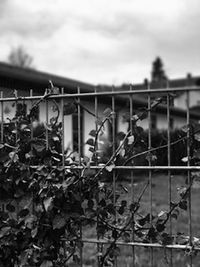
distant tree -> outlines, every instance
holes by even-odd
[[[24,68],[33,68],[32,61],[33,63],[33,59],[32,56],[29,55],[24,48],[25,47],[20,46],[19,47],[12,49],[8,57],[8,62],[13,65],[16,66],[18,66]]]
[[[158,57],[153,61],[152,65],[151,80],[153,82],[157,82],[164,81],[167,79],[167,75],[166,77],[165,71],[163,67],[163,63],[161,58],[159,57]]]

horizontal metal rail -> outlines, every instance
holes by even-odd
[[[52,94],[46,97],[49,99],[61,99],[79,97],[83,97],[108,96],[115,96],[124,95],[128,96],[138,94],[145,94],[164,93],[162,94],[171,93],[183,92],[192,91],[199,91],[200,87],[198,86],[193,86],[191,87],[187,86],[189,87],[184,87],[170,88],[162,89],[138,90],[134,90],[134,86],[132,91],[129,90],[125,91],[113,91],[107,92],[109,91],[101,92],[91,92],[85,93],[65,94]],[[3,98],[0,98],[0,102],[14,101],[19,100],[40,100],[42,95],[38,96],[16,97]]]
[[[190,250],[200,251],[200,247],[188,245],[181,245],[177,244],[169,245],[165,245],[157,243],[151,243],[133,242],[118,242],[120,241],[114,243],[117,245],[122,246],[133,246],[144,247],[161,248],[173,249]],[[112,244],[112,240],[106,240],[88,239],[83,239],[81,240],[85,243],[93,243],[98,244],[96,243],[105,244]]]
[[[187,171],[200,171],[200,166],[116,166],[114,167],[113,165],[112,169],[121,170],[156,170],[161,171],[168,170]],[[94,166],[90,166],[86,167],[86,166],[77,165],[71,164],[73,165],[65,165],[64,168],[67,169],[75,170],[76,169],[90,169],[97,170],[101,169],[106,170],[105,165]],[[36,166],[32,165],[29,167],[35,169],[39,167],[40,166]],[[59,168],[56,166],[50,166],[53,168]]]

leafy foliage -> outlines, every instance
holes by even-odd
[[[166,231],[169,218],[177,219],[180,212],[187,210],[187,201],[192,184],[183,187],[178,190],[179,200],[171,205],[169,211],[162,211],[158,214],[141,216],[140,211],[140,202],[143,195],[149,184],[147,184],[137,199],[130,204],[125,199],[119,200],[120,195],[104,183],[102,179],[106,173],[115,173],[117,180],[116,165],[134,165],[136,158],[142,155],[146,161],[156,160],[155,150],[148,150],[147,145],[143,137],[144,130],[136,123],[146,117],[147,110],[126,120],[132,124],[127,133],[119,132],[116,136],[116,144],[110,143],[111,148],[115,144],[116,150],[102,160],[102,151],[99,149],[106,123],[115,119],[115,114],[108,107],[104,112],[102,118],[97,118],[96,124],[98,127],[90,132],[90,137],[86,142],[92,152],[92,159],[83,158],[77,153],[63,153],[62,144],[62,125],[58,121],[59,111],[57,106],[57,116],[52,118],[49,124],[44,126],[42,134],[35,136],[32,129],[33,111],[39,103],[53,93],[58,92],[52,89],[50,93],[41,98],[32,108],[28,114],[21,114],[11,120],[9,124],[4,127],[4,142],[0,144],[0,196],[2,203],[5,203],[5,209],[0,212],[0,266],[31,266],[36,267],[57,266],[67,266],[69,260],[73,260],[78,265],[80,261],[80,252],[82,248],[82,227],[96,225],[98,238],[105,238],[111,242],[106,249],[102,248],[98,256],[100,266],[112,266],[115,259],[121,253],[116,241],[131,242],[133,234],[139,242],[157,242],[166,245],[175,243],[178,238],[173,237]],[[70,103],[64,112],[68,115],[73,113],[77,104]],[[96,172],[88,172],[90,165],[98,165]],[[152,108],[163,101],[159,98],[157,102],[153,101]],[[194,176],[198,180],[199,174],[195,172]],[[129,191],[123,185],[124,192]],[[194,131],[192,138],[198,133]],[[189,239],[185,240],[186,244],[189,244]]]

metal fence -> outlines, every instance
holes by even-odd
[[[200,88],[196,87],[180,88],[169,88],[153,89],[149,88],[142,90],[134,90],[134,86],[130,86],[130,90],[124,91],[101,92],[81,93],[81,88],[78,89],[76,94],[64,94],[64,90],[59,94],[50,96],[44,100],[46,109],[45,120],[48,124],[49,118],[48,103],[53,99],[58,101],[60,108],[60,119],[62,123],[62,153],[63,157],[62,162],[64,168],[71,168],[65,164],[64,153],[64,137],[66,133],[64,132],[65,116],[64,111],[65,101],[71,99],[76,99],[77,103],[81,103],[88,100],[94,108],[94,114],[97,119],[100,107],[106,98],[106,104],[112,111],[114,115],[120,104],[118,102],[121,98],[126,100],[131,126],[135,110],[134,101],[135,96],[145,96],[147,106],[146,110],[148,115],[147,121],[148,125],[148,148],[146,152],[153,151],[151,140],[152,138],[152,131],[151,114],[157,112],[152,109],[152,102],[159,96],[165,96],[166,100],[164,105],[165,109],[167,136],[167,144],[164,146],[167,151],[167,166],[155,166],[150,159],[148,165],[142,166],[128,165],[130,166],[115,165],[111,173],[112,177],[112,182],[108,184],[113,187],[113,202],[115,207],[117,207],[117,195],[120,187],[125,185],[117,180],[117,172],[122,170],[128,172],[128,185],[129,195],[128,202],[133,203],[137,197],[141,183],[148,182],[145,195],[144,208],[150,215],[150,225],[153,224],[153,218],[156,207],[155,203],[163,202],[164,209],[169,211],[174,200],[176,179],[181,179],[180,175],[186,177],[189,186],[192,182],[192,177],[191,172],[199,171],[200,167],[191,165],[190,140],[190,132],[189,127],[191,119],[190,102],[191,92],[199,92]],[[200,247],[194,241],[193,222],[195,225],[197,234],[200,232],[197,226],[198,214],[194,214],[194,212],[192,200],[199,201],[192,196],[193,190],[191,187],[189,193],[187,210],[181,218],[184,222],[184,231],[187,227],[187,232],[185,235],[189,238],[184,242],[176,242],[164,245],[160,243],[138,241],[137,237],[134,232],[135,225],[132,226],[132,239],[127,242],[119,239],[116,243],[121,249],[121,254],[116,256],[114,266],[198,266],[198,256],[194,256],[200,249]],[[171,105],[171,98],[184,93],[186,97],[185,111],[185,125],[189,128],[186,130],[187,156],[187,166],[172,166],[171,157],[171,140],[170,119],[172,118],[171,111],[173,108]],[[98,266],[98,261],[97,259],[103,246],[109,245],[112,241],[107,239],[99,239],[95,229],[90,229],[82,227],[81,233],[81,237],[83,244],[80,249],[80,266]],[[15,97],[4,98],[2,92],[0,97],[1,109],[0,113],[1,123],[1,142],[3,142],[5,114],[5,104],[13,102],[17,103],[27,101],[33,103],[41,98],[41,96],[34,96],[31,91],[29,97],[18,97],[16,93]],[[80,156],[83,143],[81,127],[81,105],[77,105],[78,118],[77,122],[78,136],[78,150]],[[116,137],[117,127],[116,116],[113,116],[112,123],[112,153],[116,152]],[[177,227],[177,223],[171,213],[168,224],[169,235],[173,236]],[[156,186],[164,182],[165,188],[155,187],[154,177],[156,173]],[[182,251],[190,252],[184,262],[182,256]],[[98,130],[99,125],[96,119],[93,122],[93,128]],[[91,166],[91,169],[100,170],[102,165]],[[164,195],[165,200],[155,199],[155,197]],[[140,170],[145,170],[145,175],[137,174]],[[130,135],[133,135],[133,125],[130,128]],[[76,168],[81,169],[81,157],[79,164]],[[158,194],[158,191],[165,189],[165,192]],[[166,262],[161,262],[164,257]],[[164,174],[165,179],[160,178]],[[181,225],[181,220],[177,222]],[[177,171],[179,175],[175,175]]]

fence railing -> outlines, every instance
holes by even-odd
[[[200,117],[196,112],[191,111],[190,102],[193,92],[200,94],[200,87],[169,88],[136,90],[131,85],[129,91],[122,91],[81,93],[81,88],[77,88],[77,94],[63,94],[64,90],[58,94],[51,93],[43,96],[33,96],[32,91],[28,97],[14,97],[4,98],[2,92],[0,97],[1,143],[4,143],[5,123],[10,123],[7,118],[15,115],[17,103],[27,103],[27,112],[33,105],[39,101],[40,113],[40,121],[47,125],[53,116],[51,112],[52,105],[59,107],[58,121],[62,123],[62,152],[62,168],[67,169],[79,170],[79,175],[81,180],[81,172],[85,167],[82,163],[82,157],[87,156],[91,164],[88,168],[95,173],[99,173],[99,182],[110,188],[112,195],[111,201],[114,208],[112,221],[111,225],[117,229],[121,227],[121,221],[126,220],[132,215],[132,223],[128,229],[123,229],[124,233],[128,232],[127,239],[118,237],[115,241],[115,236],[109,236],[102,238],[96,228],[82,225],[80,229],[80,239],[84,246],[80,245],[80,266],[101,266],[101,257],[106,254],[111,245],[121,249],[114,252],[112,265],[117,266],[161,266],[165,264],[169,266],[198,266],[198,256],[194,255],[200,250],[198,214],[199,210],[198,193],[193,187],[194,176],[200,171],[198,160],[194,160],[195,149],[192,143],[199,131],[193,125],[198,125]],[[156,114],[158,129],[164,128],[167,130],[167,139],[164,145],[160,144],[156,147],[152,147],[152,114]],[[186,145],[185,166],[172,166],[171,157],[171,150],[178,142],[182,142]],[[98,136],[93,138],[100,138],[102,142],[95,142],[95,146],[92,151],[88,150],[91,146],[87,143],[91,130],[97,132],[101,126],[103,116],[108,116],[104,112],[107,108],[111,114],[107,121],[104,133],[106,137],[102,139]],[[102,149],[108,149],[101,144],[109,139],[109,154],[106,161],[96,160],[92,162],[93,153],[102,145]],[[73,151],[73,142],[77,142],[76,148],[79,159],[77,165],[69,165],[66,160],[67,143],[71,142],[70,150]],[[133,150],[139,140],[140,134],[135,127],[138,123],[148,131],[148,137],[147,144],[140,146],[140,150]],[[126,199],[126,207],[138,202],[139,197],[141,211],[137,210],[133,215],[129,209],[123,215],[119,213],[120,200]],[[171,119],[176,120],[175,126],[182,128],[185,135],[175,142],[171,140]],[[156,166],[156,152],[160,149],[165,149],[167,156],[167,166]],[[186,187],[187,193],[181,198],[182,208],[180,204],[173,208],[178,203],[176,186],[180,188]],[[171,107],[171,98],[179,97],[184,99],[182,107]],[[117,160],[120,155],[123,159],[124,146],[127,142],[131,149],[126,156],[124,161]],[[72,115],[75,111],[78,117],[74,126],[77,132],[74,139]],[[135,157],[144,157],[146,164],[136,165]],[[74,103],[77,109],[66,113],[66,107]],[[144,109],[140,109],[136,103],[139,98],[140,103],[145,105]],[[166,226],[159,230],[158,225],[166,221]],[[48,147],[48,130],[46,126],[46,146]],[[188,256],[183,260],[182,251],[186,252]],[[125,123],[120,119],[125,113],[126,118]],[[124,133],[123,138],[119,138],[118,132]],[[178,207],[183,213],[179,218]],[[118,179],[122,172],[124,180]],[[100,199],[100,191],[96,205]],[[161,105],[163,110],[158,110]],[[151,233],[154,229],[157,233]],[[180,233],[183,228],[184,234]],[[34,131],[34,124],[31,130]],[[149,239],[146,238],[148,232]],[[164,263],[160,262],[164,259]]]

